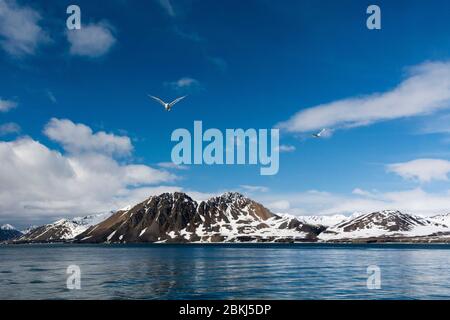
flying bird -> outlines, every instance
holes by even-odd
[[[325,129],[323,129],[319,132],[311,135],[316,138],[320,138],[324,136],[327,132],[329,130]]]
[[[187,97],[188,96],[184,96],[180,97],[169,103],[164,102],[164,101],[157,97],[150,95],[148,96],[152,98],[155,100],[159,103],[164,107],[166,111],[171,111],[172,107],[177,103],[183,99]]]

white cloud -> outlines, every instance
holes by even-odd
[[[421,126],[418,133],[421,134],[427,134],[446,133],[446,134],[450,133],[450,114],[443,114],[445,115],[441,115],[434,117],[428,117]]]
[[[290,209],[290,202],[286,200],[279,200],[281,201],[277,201],[271,202],[265,205],[269,208],[269,209],[275,212],[280,213],[278,212],[284,213],[289,211]]]
[[[97,148],[98,140],[98,133],[92,133],[90,129],[91,134],[84,136],[86,146],[96,146],[86,153],[84,148],[80,150],[76,148],[67,153],[58,152],[29,137],[8,142],[0,140],[0,182],[0,215],[4,217],[46,217],[66,215],[76,215],[116,209],[145,199],[149,190],[161,190],[165,188],[171,191],[171,187],[151,186],[174,181],[177,177],[163,170],[158,170],[142,164],[125,164],[117,162],[110,154],[109,145],[105,154],[101,148]]]
[[[0,112],[7,112],[17,107],[17,103],[13,101],[9,100],[5,100],[0,98]]]
[[[76,124],[69,120],[65,119],[58,119],[54,118],[44,127],[44,133],[52,140],[61,144],[65,150],[72,153],[95,152],[111,155],[125,156],[130,154],[133,149],[130,138],[126,136],[118,136],[101,131],[94,134],[91,128],[83,124]]]
[[[176,16],[176,14],[172,4],[170,0],[157,0],[160,5],[166,12],[169,16],[174,17]]]
[[[0,45],[6,52],[14,56],[22,57],[21,56],[34,54],[39,45],[49,41],[49,37],[39,24],[42,18],[38,12],[30,7],[20,6],[15,0],[0,0]]]
[[[448,213],[450,206],[450,190],[439,193],[429,193],[420,188],[390,192],[369,192],[357,187],[352,194],[337,194],[312,190],[303,192],[285,193],[278,194],[274,193],[258,195],[256,198],[264,204],[275,213],[288,213],[296,215],[320,215],[343,214],[351,214],[357,212],[368,213],[383,210],[399,210],[406,213],[423,215],[428,216],[443,213]]]
[[[296,149],[296,147],[292,145],[283,145],[283,144],[279,146],[278,149],[279,152],[294,152]]]
[[[100,22],[96,24],[93,23],[85,26],[83,25],[80,30],[71,30],[67,31],[67,38],[70,44],[70,52],[72,55],[85,56],[93,58],[101,56],[107,53],[115,43],[116,39],[113,34],[113,29],[107,22]]]
[[[19,125],[15,123],[9,122],[11,123],[5,123],[0,125],[0,136],[8,135],[11,134],[15,134],[20,133],[21,129]]]
[[[417,180],[421,182],[429,182],[433,180],[439,180],[448,181],[448,174],[450,171],[450,161],[438,159],[417,159],[407,162],[391,164],[387,166],[387,170],[396,174],[400,176],[405,179]]]
[[[160,162],[162,163],[158,163],[158,166],[162,168],[168,169],[183,170],[188,170],[189,168],[189,166],[181,165],[176,164],[172,162]]]
[[[268,192],[269,190],[269,188],[262,186],[246,185],[242,185],[239,187],[247,191],[252,192]]]
[[[409,69],[405,80],[392,90],[363,97],[355,97],[324,104],[301,110],[288,120],[279,124],[279,127],[289,132],[306,132],[329,127],[333,128],[354,127],[367,125],[375,122],[428,114],[442,109],[450,108],[450,62],[428,62]]]
[[[173,89],[178,92],[184,92],[196,90],[201,88],[201,85],[199,81],[193,78],[189,77],[184,77],[174,81],[170,82],[166,82],[163,84]]]
[[[352,192],[352,194],[361,196],[370,197],[376,197],[373,195],[375,194],[371,192],[363,189],[357,188],[355,188]]]
[[[399,210],[408,213],[426,215],[433,215],[443,213],[448,213],[448,209],[450,206],[450,195],[449,191],[442,193],[429,193],[420,188],[415,189],[381,193],[365,197],[350,198],[339,203],[331,210],[334,212],[353,212],[358,211],[367,212],[388,209]]]

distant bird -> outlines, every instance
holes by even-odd
[[[177,103],[183,99],[187,97],[188,96],[184,96],[180,97],[169,103],[164,102],[164,101],[157,97],[150,95],[149,96],[158,102],[164,107],[166,111],[171,111],[172,107]]]
[[[316,138],[320,138],[324,136],[327,132],[329,130],[325,129],[323,129],[319,132],[311,135]]]

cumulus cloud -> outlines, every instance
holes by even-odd
[[[21,129],[19,125],[15,123],[9,122],[11,123],[5,123],[0,125],[0,136],[8,135],[11,134],[15,134],[20,133]]]
[[[83,56],[94,58],[99,57],[107,53],[115,43],[116,39],[113,34],[113,29],[107,22],[100,22],[96,24],[94,23],[82,26],[81,30],[67,30],[67,38],[70,44],[70,52],[72,55]]]
[[[0,98],[0,112],[7,112],[17,107],[17,103],[13,101],[9,100],[5,100]]]
[[[429,182],[433,180],[437,180],[448,181],[448,174],[450,171],[450,161],[438,159],[417,159],[407,162],[391,164],[387,165],[387,170],[400,176],[405,179],[417,180],[421,182]]]
[[[8,54],[20,57],[26,55],[30,55],[34,54],[39,45],[49,41],[49,37],[39,24],[42,18],[39,12],[27,6],[20,6],[15,0],[0,0],[0,45]]]
[[[83,124],[76,124],[70,120],[66,119],[58,119],[54,118],[44,127],[44,134],[52,140],[61,144],[65,150],[72,153],[95,152],[104,153],[110,155],[126,156],[132,152],[133,148],[130,138],[126,136],[119,136],[101,131],[96,133],[93,132],[91,128]]]
[[[376,122],[428,114],[450,107],[450,62],[428,62],[408,69],[407,77],[395,88],[389,91],[362,97],[354,97],[324,104],[301,110],[285,122],[278,124],[280,128],[290,132],[306,132],[328,127],[333,128],[356,127],[370,124]]]
[[[29,137],[19,138],[13,141],[0,141],[0,182],[0,215],[11,217],[46,217],[66,215],[76,215],[116,209],[143,199],[148,196],[147,191],[157,188],[156,185],[174,181],[177,177],[163,170],[156,169],[142,164],[129,164],[118,162],[114,157],[110,144],[99,144],[99,135],[88,128],[88,134],[82,136],[85,141],[80,147],[74,142],[79,137],[76,131],[71,142],[67,136],[56,142],[64,143],[63,147],[69,146],[69,152],[58,152]],[[87,126],[75,125],[75,128],[81,128],[85,130]],[[52,127],[56,123],[53,119],[47,128]],[[104,146],[108,152],[104,152],[99,146]],[[62,123],[72,123],[67,120]],[[170,189],[171,187],[157,187]]]

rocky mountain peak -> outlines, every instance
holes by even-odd
[[[242,194],[238,192],[226,192],[224,193],[217,198],[219,198],[223,199],[225,201],[230,202],[248,199]]]
[[[11,225],[9,224],[5,224],[0,226],[0,230],[17,230]]]
[[[219,221],[223,220],[228,221],[231,219],[239,220],[241,217],[245,220],[261,220],[263,221],[276,216],[262,205],[252,200],[237,192],[228,192],[218,196],[214,197],[200,204],[199,209],[204,208],[203,212],[207,212],[206,216],[210,216],[211,217],[219,215]]]
[[[149,199],[156,198],[164,199],[168,200],[172,200],[176,201],[180,199],[184,200],[186,199],[190,201],[192,201],[194,200],[185,193],[181,192],[173,192],[171,193],[167,192],[159,195],[150,196]]]

